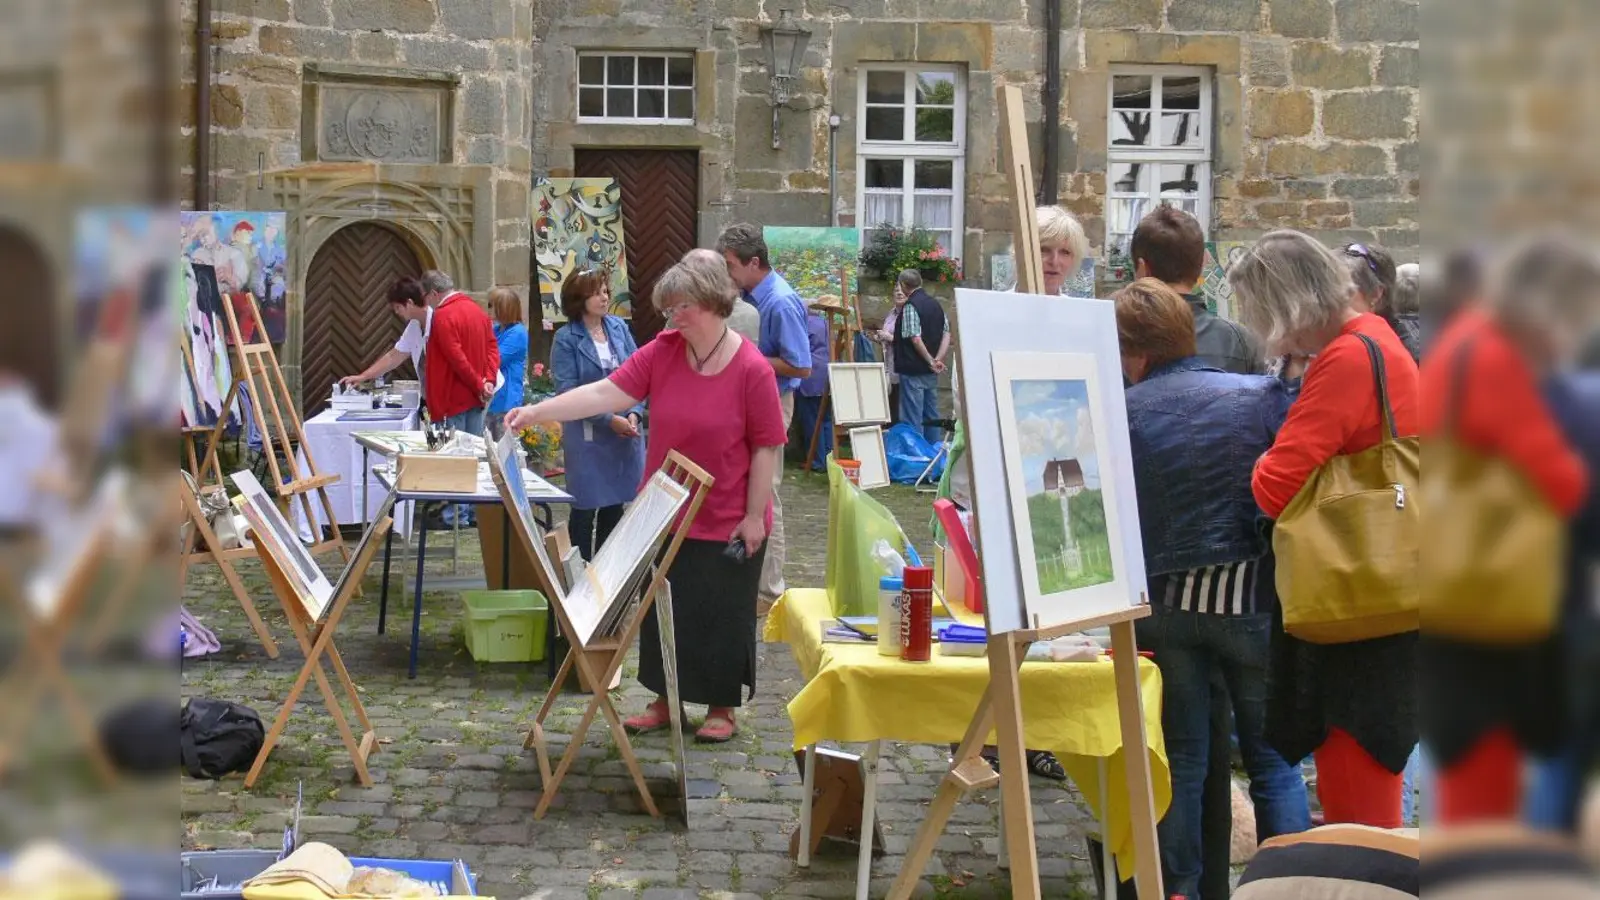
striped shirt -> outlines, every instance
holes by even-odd
[[[1153,600],[1168,608],[1190,612],[1231,616],[1255,615],[1258,608],[1256,597],[1258,560],[1249,560],[1233,563],[1202,567],[1183,572],[1150,577],[1150,594]]]

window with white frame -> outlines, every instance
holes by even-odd
[[[1108,257],[1126,256],[1133,231],[1142,217],[1161,203],[1177,206],[1196,216],[1208,233],[1211,193],[1213,93],[1209,69],[1172,66],[1117,66],[1112,69],[1109,132],[1106,221]]]
[[[861,69],[858,108],[857,179],[857,216],[863,240],[869,242],[880,225],[927,229],[953,257],[960,257],[963,220],[966,96],[963,73],[959,68],[943,66],[866,65]]]
[[[695,120],[695,61],[692,53],[667,53],[649,54],[602,52],[579,52],[578,59],[578,121],[647,124],[693,124]]]

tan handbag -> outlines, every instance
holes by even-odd
[[[1561,604],[1569,527],[1523,472],[1504,460],[1472,450],[1455,437],[1471,342],[1463,344],[1453,361],[1454,383],[1444,435],[1427,443],[1428,477],[1423,486],[1435,513],[1430,522],[1430,546],[1423,562],[1422,623],[1428,634],[1479,644],[1514,645],[1534,643],[1553,634]]]
[[[1317,644],[1351,643],[1412,631],[1419,627],[1420,566],[1419,549],[1421,536],[1419,508],[1420,443],[1418,437],[1400,437],[1395,423],[1382,352],[1369,336],[1358,334],[1370,357],[1382,415],[1383,438],[1378,445],[1358,453],[1335,456],[1314,472],[1280,516],[1273,532],[1277,584],[1286,632],[1300,639]]]

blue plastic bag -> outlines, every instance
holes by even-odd
[[[885,432],[884,443],[891,481],[907,485],[917,482],[919,478],[928,483],[936,484],[942,475],[948,455],[941,456],[930,470],[929,466],[939,449],[931,443],[916,429],[905,423],[899,423]]]

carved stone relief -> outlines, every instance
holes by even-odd
[[[370,160],[386,162],[426,163],[441,162],[441,106],[439,93],[435,91],[380,89],[328,85],[323,88],[321,135],[318,158],[329,160]]]
[[[0,73],[0,161],[34,161],[47,159],[55,155],[57,126],[53,77],[49,73],[27,72],[23,73]]]

